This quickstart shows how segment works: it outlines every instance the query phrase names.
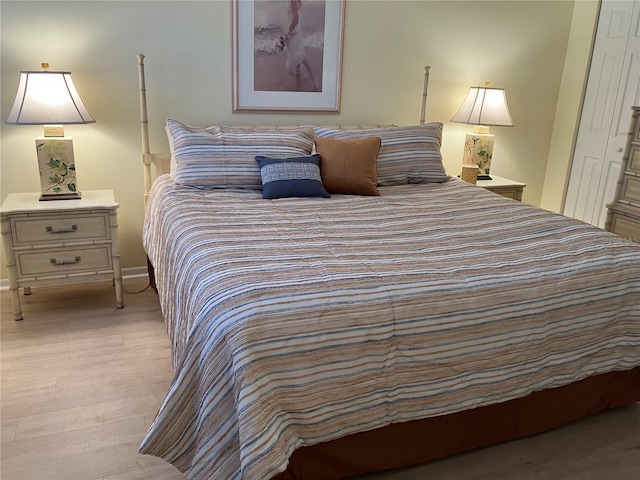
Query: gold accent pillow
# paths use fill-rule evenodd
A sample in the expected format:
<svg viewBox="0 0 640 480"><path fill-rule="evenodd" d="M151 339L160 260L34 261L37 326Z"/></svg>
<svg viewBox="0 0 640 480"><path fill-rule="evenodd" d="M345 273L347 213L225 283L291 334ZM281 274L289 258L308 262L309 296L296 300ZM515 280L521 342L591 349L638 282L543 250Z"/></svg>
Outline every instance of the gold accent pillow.
<svg viewBox="0 0 640 480"><path fill-rule="evenodd" d="M381 139L376 137L348 140L315 137L316 149L321 158L320 169L323 184L328 193L376 196L380 194L377 188L377 158L381 143Z"/></svg>

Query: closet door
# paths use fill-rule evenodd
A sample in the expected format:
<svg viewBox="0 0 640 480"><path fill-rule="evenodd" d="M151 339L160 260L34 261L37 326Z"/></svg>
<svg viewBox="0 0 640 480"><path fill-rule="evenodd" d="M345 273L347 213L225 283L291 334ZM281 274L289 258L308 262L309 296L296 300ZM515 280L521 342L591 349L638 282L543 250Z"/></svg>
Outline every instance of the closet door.
<svg viewBox="0 0 640 480"><path fill-rule="evenodd" d="M613 199L631 115L630 106L640 104L640 0L630 1L606 1L602 2L591 65L564 210L564 214L603 228L606 216L606 204Z"/></svg>

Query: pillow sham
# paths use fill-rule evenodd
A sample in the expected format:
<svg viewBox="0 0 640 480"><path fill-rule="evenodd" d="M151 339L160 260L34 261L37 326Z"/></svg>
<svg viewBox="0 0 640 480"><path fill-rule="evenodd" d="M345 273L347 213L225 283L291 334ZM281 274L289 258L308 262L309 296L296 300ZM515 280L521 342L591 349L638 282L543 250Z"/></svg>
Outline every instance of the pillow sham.
<svg viewBox="0 0 640 480"><path fill-rule="evenodd" d="M261 175L263 199L272 199L292 197L320 197L329 198L330 196L323 186L320 173L320 155L316 155L282 159L271 158L263 156L256 156L255 159L258 163Z"/></svg>
<svg viewBox="0 0 640 480"><path fill-rule="evenodd" d="M255 159L255 155L263 155L275 158L287 158L310 155L313 147L314 132L311 126L284 129L268 128L255 129L240 127L221 127L217 126L206 128L189 126L168 118L167 125L172 141L176 164L175 177L175 184L219 188L239 188L262 189L260 172Z"/></svg>
<svg viewBox="0 0 640 480"><path fill-rule="evenodd" d="M174 144L173 138L170 130L167 124L165 122L165 132L167 136L168 141L170 150L170 177L172 181L175 181L175 174L177 166L176 163Z"/></svg>
<svg viewBox="0 0 640 480"><path fill-rule="evenodd" d="M381 194L377 188L377 171L376 164L381 142L380 138L374 137L351 140L345 140L317 137L315 141L316 149L321 159L321 166L320 170L323 184L328 193L362 195L369 195L373 196Z"/></svg>
<svg viewBox="0 0 640 480"><path fill-rule="evenodd" d="M337 130L320 127L315 127L315 137L341 139L359 139L369 137L381 137L381 145L377 159L377 186L386 186L417 183L438 183L446 181L449 177L444 168L440 149L442 136L442 123L431 122L423 125L400 127L391 127L353 130Z"/></svg>

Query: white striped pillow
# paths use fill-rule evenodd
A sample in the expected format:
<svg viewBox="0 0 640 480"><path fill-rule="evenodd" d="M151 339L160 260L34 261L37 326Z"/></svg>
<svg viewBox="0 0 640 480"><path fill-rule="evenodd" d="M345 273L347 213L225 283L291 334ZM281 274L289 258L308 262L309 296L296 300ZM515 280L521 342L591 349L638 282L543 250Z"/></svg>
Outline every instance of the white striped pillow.
<svg viewBox="0 0 640 480"><path fill-rule="evenodd" d="M167 119L167 126L172 140L176 163L175 184L221 188L239 188L262 189L261 174L254 157L260 155L275 158L286 158L310 155L313 147L314 132L312 127L294 127L286 129L255 129L239 127L220 127L216 126L207 128L188 126L171 119Z"/></svg>
<svg viewBox="0 0 640 480"><path fill-rule="evenodd" d="M385 186L420 183L437 183L446 181L449 177L444 168L440 149L443 124L434 122L422 125L401 127L391 127L351 130L337 130L320 127L315 127L316 137L342 139L358 139L372 137L381 137L381 145L377 159L377 177L379 186Z"/></svg>

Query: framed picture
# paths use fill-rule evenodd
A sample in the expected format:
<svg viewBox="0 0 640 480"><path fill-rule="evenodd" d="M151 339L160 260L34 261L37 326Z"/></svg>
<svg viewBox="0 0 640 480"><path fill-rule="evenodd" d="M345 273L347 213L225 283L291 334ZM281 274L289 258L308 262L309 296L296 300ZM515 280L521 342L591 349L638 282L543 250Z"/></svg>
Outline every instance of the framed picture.
<svg viewBox="0 0 640 480"><path fill-rule="evenodd" d="M345 0L233 0L233 111L304 111L339 112Z"/></svg>

